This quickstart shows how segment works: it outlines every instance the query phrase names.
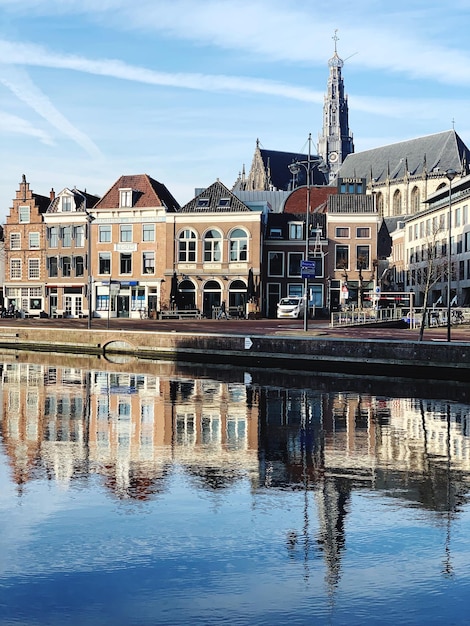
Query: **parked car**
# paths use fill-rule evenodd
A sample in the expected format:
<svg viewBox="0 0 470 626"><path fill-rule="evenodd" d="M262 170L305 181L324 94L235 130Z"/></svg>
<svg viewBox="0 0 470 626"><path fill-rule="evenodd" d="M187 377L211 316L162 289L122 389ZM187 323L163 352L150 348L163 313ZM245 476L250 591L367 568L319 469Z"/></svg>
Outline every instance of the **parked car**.
<svg viewBox="0 0 470 626"><path fill-rule="evenodd" d="M281 299L277 305L277 318L291 318L298 319L304 315L304 299L301 297L287 297Z"/></svg>

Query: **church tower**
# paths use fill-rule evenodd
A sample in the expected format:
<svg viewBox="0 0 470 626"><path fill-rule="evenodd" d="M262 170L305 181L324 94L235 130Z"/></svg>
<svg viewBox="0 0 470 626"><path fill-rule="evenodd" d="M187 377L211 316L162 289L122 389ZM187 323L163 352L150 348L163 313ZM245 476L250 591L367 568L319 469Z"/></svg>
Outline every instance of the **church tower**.
<svg viewBox="0 0 470 626"><path fill-rule="evenodd" d="M319 141L318 151L328 165L330 182L335 179L337 172L347 155L354 152L353 137L349 130L348 109L348 102L344 92L344 85L341 73L344 63L337 53L337 31L335 31L334 40L335 44L334 55L328 62L329 70L329 76L326 95L324 100L323 115L323 129Z"/></svg>

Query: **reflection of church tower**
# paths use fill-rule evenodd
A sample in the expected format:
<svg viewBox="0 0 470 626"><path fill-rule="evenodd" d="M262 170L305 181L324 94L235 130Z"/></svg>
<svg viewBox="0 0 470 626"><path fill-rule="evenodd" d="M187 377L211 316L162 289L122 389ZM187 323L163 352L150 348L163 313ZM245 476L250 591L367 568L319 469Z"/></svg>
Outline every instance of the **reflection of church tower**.
<svg viewBox="0 0 470 626"><path fill-rule="evenodd" d="M345 530L344 525L347 512L347 504L350 498L351 484L349 480L339 477L329 477L324 480L323 489L315 491L319 520L319 527L318 542L324 554L327 569L326 578L329 592L333 593L340 579L341 557L345 542Z"/></svg>
<svg viewBox="0 0 470 626"><path fill-rule="evenodd" d="M329 76L323 111L323 129L319 141L318 151L330 168L330 181L335 178L338 170L347 155L354 152L353 138L349 129L347 97L344 93L344 85L341 72L344 63L337 53L337 44L338 38L335 31L334 39L335 45L334 56L328 61L329 71Z"/></svg>

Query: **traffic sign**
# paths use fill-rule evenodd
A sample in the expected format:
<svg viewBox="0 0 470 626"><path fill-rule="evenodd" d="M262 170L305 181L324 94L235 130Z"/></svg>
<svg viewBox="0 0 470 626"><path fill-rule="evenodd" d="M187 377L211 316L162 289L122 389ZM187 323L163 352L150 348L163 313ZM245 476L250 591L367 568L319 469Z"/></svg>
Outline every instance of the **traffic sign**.
<svg viewBox="0 0 470 626"><path fill-rule="evenodd" d="M301 260L301 277L304 278L315 278L316 276L316 262L312 260Z"/></svg>

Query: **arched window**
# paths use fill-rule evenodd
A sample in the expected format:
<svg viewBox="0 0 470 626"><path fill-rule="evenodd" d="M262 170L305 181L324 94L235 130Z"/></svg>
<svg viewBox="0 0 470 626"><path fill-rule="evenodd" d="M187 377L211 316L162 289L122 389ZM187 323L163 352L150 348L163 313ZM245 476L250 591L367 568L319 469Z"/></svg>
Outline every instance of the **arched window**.
<svg viewBox="0 0 470 626"><path fill-rule="evenodd" d="M220 262L222 258L222 238L221 233L214 229L210 229L205 235L204 240L204 262Z"/></svg>
<svg viewBox="0 0 470 626"><path fill-rule="evenodd" d="M178 262L196 262L196 236L195 232L189 229L186 229L181 232L179 236L178 249Z"/></svg>
<svg viewBox="0 0 470 626"><path fill-rule="evenodd" d="M378 215L382 217L384 216L384 200L383 195L380 191L376 196L376 203Z"/></svg>
<svg viewBox="0 0 470 626"><path fill-rule="evenodd" d="M414 187L412 190L411 195L411 213L414 214L419 212L420 206L420 192L418 187Z"/></svg>
<svg viewBox="0 0 470 626"><path fill-rule="evenodd" d="M194 283L189 279L185 279L179 283L178 287L178 291L176 301L177 305L179 309L196 309L196 287Z"/></svg>
<svg viewBox="0 0 470 626"><path fill-rule="evenodd" d="M231 232L230 237L230 262L246 262L248 257L247 258L248 250L248 236L245 230L240 228L236 228Z"/></svg>
<svg viewBox="0 0 470 626"><path fill-rule="evenodd" d="M229 310L231 315L235 315L238 317L243 317L245 313L245 309L247 298L247 286L245 282L241 280L233 280L229 286Z"/></svg>
<svg viewBox="0 0 470 626"><path fill-rule="evenodd" d="M398 190L396 190L393 196L393 214L394 216L398 216L402 214L402 205L401 192Z"/></svg>

